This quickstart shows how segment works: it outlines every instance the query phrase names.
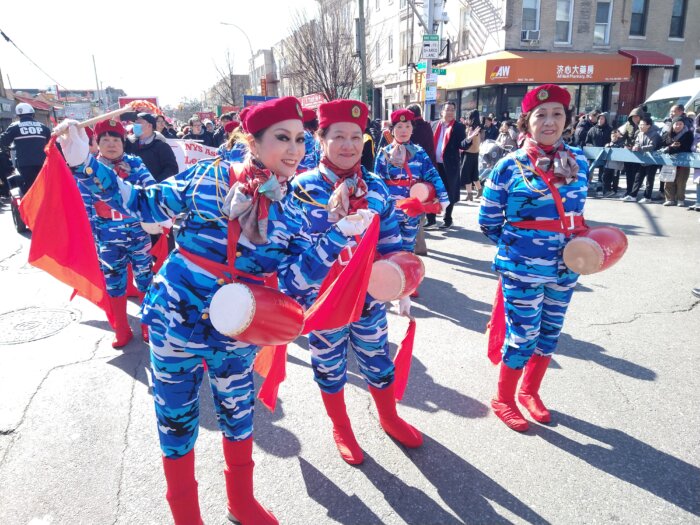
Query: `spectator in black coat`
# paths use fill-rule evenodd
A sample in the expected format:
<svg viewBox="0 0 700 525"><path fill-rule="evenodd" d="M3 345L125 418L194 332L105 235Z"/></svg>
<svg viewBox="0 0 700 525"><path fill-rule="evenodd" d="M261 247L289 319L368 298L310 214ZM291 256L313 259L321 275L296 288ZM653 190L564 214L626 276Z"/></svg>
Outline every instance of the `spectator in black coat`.
<svg viewBox="0 0 700 525"><path fill-rule="evenodd" d="M139 113L134 123L133 134L126 139L125 151L141 158L146 166L158 183L171 176L177 174L179 170L173 150L162 135L154 130L157 124L156 117L149 113Z"/></svg>
<svg viewBox="0 0 700 525"><path fill-rule="evenodd" d="M163 115L156 115L156 131L160 133L164 138L169 139L173 139L177 138L177 134L175 130L168 123Z"/></svg>
<svg viewBox="0 0 700 525"><path fill-rule="evenodd" d="M584 144L586 146L603 147L610 142L612 129L608 122L608 114L604 112L599 115L596 124L590 128L586 136Z"/></svg>
<svg viewBox="0 0 700 525"><path fill-rule="evenodd" d="M441 120L432 123L433 134L436 156L436 166L448 193L450 204L445 211L444 221L440 228L447 229L453 225L452 212L455 203L459 201L460 195L460 148L469 147L462 145L466 138L466 130L465 125L456 120L456 106L454 102L448 101L443 104L441 115ZM427 214L426 229L436 223L434 214Z"/></svg>
<svg viewBox="0 0 700 525"><path fill-rule="evenodd" d="M588 114L586 118L580 120L577 125L574 132L574 139L573 144L576 146L581 147L585 145L585 141L587 134L591 127L593 127L597 121L598 116L599 112L594 110Z"/></svg>
<svg viewBox="0 0 700 525"><path fill-rule="evenodd" d="M436 165L435 153L435 149L433 137L433 133L431 125L422 118L422 112L420 106L416 104L412 104L406 108L413 113L415 117L413 121L413 131L411 137L411 142L420 146L425 150L432 163Z"/></svg>
<svg viewBox="0 0 700 525"><path fill-rule="evenodd" d="M187 140L194 140L199 142L206 146L213 147L213 135L204 129L202 122L197 118L194 117L189 120L190 131L181 138Z"/></svg>
<svg viewBox="0 0 700 525"><path fill-rule="evenodd" d="M227 141L227 134L225 131L225 127L226 123L233 121L233 113L226 113L221 115L220 120L220 125L215 131L213 135L213 142L214 147L218 147L222 144Z"/></svg>
<svg viewBox="0 0 700 525"><path fill-rule="evenodd" d="M499 134L499 130L494 123L494 120L492 116L486 116L483 120L482 130L483 134L483 140L496 140Z"/></svg>

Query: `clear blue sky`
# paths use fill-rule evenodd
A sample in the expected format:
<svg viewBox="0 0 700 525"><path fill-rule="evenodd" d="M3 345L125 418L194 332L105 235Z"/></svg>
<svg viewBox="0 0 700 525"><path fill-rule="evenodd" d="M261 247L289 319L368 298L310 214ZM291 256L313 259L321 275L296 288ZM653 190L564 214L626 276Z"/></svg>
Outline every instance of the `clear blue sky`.
<svg viewBox="0 0 700 525"><path fill-rule="evenodd" d="M315 0L269 0L239 1L198 0L190 2L180 2L119 0L106 2L81 0L52 1L37 0L30 2L5 2L0 28L35 62L62 85L75 89L94 89L96 85L92 60L94 53L99 79L104 87L111 86L124 89L129 96L158 96L161 104L176 104L182 97L197 98L218 79L214 63L224 65L227 48L232 52L236 73L246 73L250 53L246 37L237 28L221 25L222 21L235 23L246 31L254 49L267 48L288 35L292 17L297 10L313 9ZM0 69L7 88L9 77L13 88L46 88L53 83L16 50L11 44L0 38Z"/></svg>

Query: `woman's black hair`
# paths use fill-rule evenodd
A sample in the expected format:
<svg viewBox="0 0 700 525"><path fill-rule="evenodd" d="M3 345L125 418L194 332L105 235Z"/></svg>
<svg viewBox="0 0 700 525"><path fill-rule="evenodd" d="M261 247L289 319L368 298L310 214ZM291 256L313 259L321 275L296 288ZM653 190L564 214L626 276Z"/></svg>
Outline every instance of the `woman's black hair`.
<svg viewBox="0 0 700 525"><path fill-rule="evenodd" d="M125 143L125 138L121 135L118 133L114 131L108 131L101 133L97 138L97 143L99 144L100 139L104 136L106 135L107 136L119 138L121 139L123 144Z"/></svg>

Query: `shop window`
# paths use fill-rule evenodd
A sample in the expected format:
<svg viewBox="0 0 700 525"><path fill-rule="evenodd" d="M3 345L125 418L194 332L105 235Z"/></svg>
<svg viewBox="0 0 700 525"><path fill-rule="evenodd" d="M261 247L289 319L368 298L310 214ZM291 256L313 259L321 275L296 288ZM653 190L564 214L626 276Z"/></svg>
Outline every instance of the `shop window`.
<svg viewBox="0 0 700 525"><path fill-rule="evenodd" d="M630 25L630 36L645 36L646 28L648 5L648 0L632 0L632 7Z"/></svg>
<svg viewBox="0 0 700 525"><path fill-rule="evenodd" d="M680 66L681 65L677 64L670 68L664 69L663 76L662 85L667 85L674 82L678 81L679 75Z"/></svg>
<svg viewBox="0 0 700 525"><path fill-rule="evenodd" d="M687 8L687 0L674 0L673 5L669 37L674 38L684 38L685 21Z"/></svg>
<svg viewBox="0 0 700 525"><path fill-rule="evenodd" d="M571 43L571 30L573 18L573 0L557 0L555 20L555 43Z"/></svg>
<svg viewBox="0 0 700 525"><path fill-rule="evenodd" d="M594 32L594 44L599 45L605 45L609 44L610 29L612 12L612 1L602 1L598 0L596 7L596 20Z"/></svg>
<svg viewBox="0 0 700 525"><path fill-rule="evenodd" d="M460 103L460 114L466 117L470 111L477 108L478 91L475 87L474 89L466 89L462 90L461 94Z"/></svg>
<svg viewBox="0 0 700 525"><path fill-rule="evenodd" d="M480 89L478 109L482 114L486 115L489 113L497 114L498 87L485 87Z"/></svg>
<svg viewBox="0 0 700 525"><path fill-rule="evenodd" d="M535 31L539 30L540 0L523 0L522 27L522 31Z"/></svg>
<svg viewBox="0 0 700 525"><path fill-rule="evenodd" d="M581 87L579 111L587 113L594 110L600 110L603 105L603 85L582 85Z"/></svg>
<svg viewBox="0 0 700 525"><path fill-rule="evenodd" d="M388 61L391 62L393 61L393 34L388 36Z"/></svg>

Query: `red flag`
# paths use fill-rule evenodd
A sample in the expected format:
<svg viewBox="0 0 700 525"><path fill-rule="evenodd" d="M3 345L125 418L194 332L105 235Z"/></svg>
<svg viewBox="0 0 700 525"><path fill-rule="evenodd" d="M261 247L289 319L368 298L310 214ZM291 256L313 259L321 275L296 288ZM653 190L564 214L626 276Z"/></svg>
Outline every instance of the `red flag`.
<svg viewBox="0 0 700 525"><path fill-rule="evenodd" d="M362 238L348 264L338 273L336 279L329 283L324 281L321 293L305 314L304 334L317 330L327 330L341 327L356 321L360 318L364 304L379 235L379 217L375 216Z"/></svg>
<svg viewBox="0 0 700 525"><path fill-rule="evenodd" d="M396 201L396 208L405 211L403 212L412 217L416 217L424 213L428 213L437 214L441 213L441 207L439 201L435 200L435 202L427 203L422 203L416 196L403 199Z"/></svg>
<svg viewBox="0 0 700 525"><path fill-rule="evenodd" d="M165 228L156 243L152 247L150 252L152 257L154 258L154 262L152 271L154 275L158 273L168 255L168 237L170 230L169 228Z"/></svg>
<svg viewBox="0 0 700 525"><path fill-rule="evenodd" d="M506 326L504 300L502 291L501 280L499 279L490 321L487 325L488 347L487 354L490 360L497 366L501 361L503 346L505 339Z"/></svg>
<svg viewBox="0 0 700 525"><path fill-rule="evenodd" d="M395 370L395 377L394 381L395 387L395 398L398 402L402 399L407 385L410 372L416 327L416 323L414 318L410 318L409 325L405 336L401 343L394 360Z"/></svg>
<svg viewBox="0 0 700 525"><path fill-rule="evenodd" d="M35 182L20 203L20 212L24 221L32 231L32 237L28 262L34 266L43 270L74 289L77 294L87 299L105 311L111 325L114 321L104 278L99 266L96 248L86 211L75 180L63 157L55 145L55 138L51 138L45 149L47 158Z"/></svg>

